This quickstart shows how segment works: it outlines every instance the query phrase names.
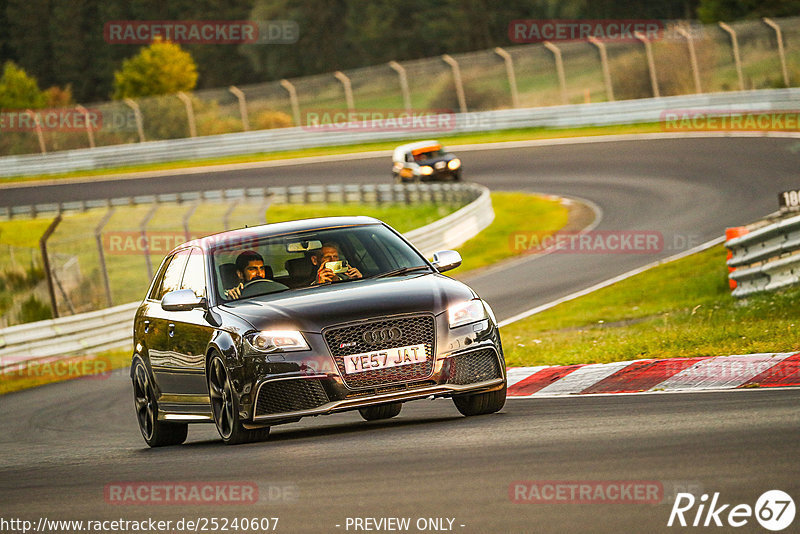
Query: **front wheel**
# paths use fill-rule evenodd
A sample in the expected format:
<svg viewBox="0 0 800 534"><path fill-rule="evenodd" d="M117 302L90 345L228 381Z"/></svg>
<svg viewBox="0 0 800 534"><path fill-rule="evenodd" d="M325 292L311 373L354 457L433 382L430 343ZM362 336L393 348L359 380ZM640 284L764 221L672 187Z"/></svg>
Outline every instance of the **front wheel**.
<svg viewBox="0 0 800 534"><path fill-rule="evenodd" d="M469 416L482 415L494 413L502 409L506 401L507 389L505 384L502 389L489 392L471 395L454 396L453 399L455 406L462 415Z"/></svg>
<svg viewBox="0 0 800 534"><path fill-rule="evenodd" d="M239 404L227 369L221 356L217 353L210 362L208 376L208 385L212 411L215 423L223 442L230 445L264 440L268 437L270 428L268 427L250 430L244 428L239 417Z"/></svg>
<svg viewBox="0 0 800 534"><path fill-rule="evenodd" d="M368 407L359 409L359 412L362 418L368 421L387 419L397 416L400 412L402 408L402 403L391 403L382 405Z"/></svg>
<svg viewBox="0 0 800 534"><path fill-rule="evenodd" d="M134 403L138 424L143 437L150 447L156 447L181 444L186 440L189 426L185 423L170 423L158 420L158 406L154 387L146 367L141 359L137 356L134 361L132 375L134 395Z"/></svg>

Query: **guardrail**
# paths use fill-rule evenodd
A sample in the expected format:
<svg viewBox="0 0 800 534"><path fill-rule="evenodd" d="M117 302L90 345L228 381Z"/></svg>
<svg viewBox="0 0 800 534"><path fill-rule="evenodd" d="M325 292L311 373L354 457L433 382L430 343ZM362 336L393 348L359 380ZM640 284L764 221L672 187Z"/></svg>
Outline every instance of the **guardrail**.
<svg viewBox="0 0 800 534"><path fill-rule="evenodd" d="M269 198L270 204L339 203L369 203L373 204L392 203L436 202L469 203L480 195L472 184L458 183L410 183L406 184L350 184L289 186L214 190L111 198L107 199L46 203L31 205L0 207L0 219L12 219L18 217L50 216L57 213L80 212L95 208L176 203L242 201Z"/></svg>
<svg viewBox="0 0 800 534"><path fill-rule="evenodd" d="M731 294L737 297L743 297L760 292L777 290L800 283L800 214L774 222L767 222L751 230L745 235L728 240L725 245L732 253L726 264L734 270L729 273L729 279L737 283Z"/></svg>
<svg viewBox="0 0 800 534"><path fill-rule="evenodd" d="M318 130L308 127L297 127L110 146L56 152L42 155L20 155L0 157L0 177L25 176L102 169L115 167L258 153L266 153L297 149L395 140L423 136L427 137L518 128L599 126L661 121L663 112L671 110L744 111L792 110L800 101L800 88L688 95L599 103L461 113L444 116L440 127L421 130L403 129L375 130L343 125L340 132L330 127Z"/></svg>
<svg viewBox="0 0 800 534"><path fill-rule="evenodd" d="M134 302L107 309L60 318L13 326L0 330L0 375L8 369L17 368L25 362L97 353L102 351L131 345L133 318L139 302ZM424 201L448 190L468 196L470 203L459 210L437 221L404 234L426 257L438 250L457 247L478 233L491 223L494 217L489 189L477 184L399 184L388 187L394 198L416 199ZM346 186L301 186L296 188L284 188L288 199L298 195L310 202L325 194L343 194L348 189L352 195L363 194L368 198L380 197L379 192L387 190L381 186L350 188Z"/></svg>

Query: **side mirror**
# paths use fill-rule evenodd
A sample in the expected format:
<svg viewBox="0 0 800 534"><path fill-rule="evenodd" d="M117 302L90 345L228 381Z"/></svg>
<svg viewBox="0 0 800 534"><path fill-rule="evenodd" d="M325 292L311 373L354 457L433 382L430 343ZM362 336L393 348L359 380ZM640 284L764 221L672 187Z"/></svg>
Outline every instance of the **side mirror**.
<svg viewBox="0 0 800 534"><path fill-rule="evenodd" d="M206 299L202 297L197 297L192 289L183 289L169 292L162 298L161 305L162 309L166 311L188 311L200 307L206 308Z"/></svg>
<svg viewBox="0 0 800 534"><path fill-rule="evenodd" d="M433 257L433 264L439 272L444 272L455 268L461 265L462 259L459 253L453 250L445 250L434 253Z"/></svg>

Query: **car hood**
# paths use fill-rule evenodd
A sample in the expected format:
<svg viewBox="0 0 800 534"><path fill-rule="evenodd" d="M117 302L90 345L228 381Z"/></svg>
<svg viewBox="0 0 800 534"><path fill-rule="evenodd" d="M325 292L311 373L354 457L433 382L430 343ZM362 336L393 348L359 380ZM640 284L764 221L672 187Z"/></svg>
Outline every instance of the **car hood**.
<svg viewBox="0 0 800 534"><path fill-rule="evenodd" d="M327 326L363 319L404 313L431 312L438 315L446 310L450 305L477 297L474 291L464 284L439 274L426 273L379 279L368 279L342 282L329 285L262 296L226 305L225 309L250 323L256 329L290 329L311 332L319 332Z"/></svg>

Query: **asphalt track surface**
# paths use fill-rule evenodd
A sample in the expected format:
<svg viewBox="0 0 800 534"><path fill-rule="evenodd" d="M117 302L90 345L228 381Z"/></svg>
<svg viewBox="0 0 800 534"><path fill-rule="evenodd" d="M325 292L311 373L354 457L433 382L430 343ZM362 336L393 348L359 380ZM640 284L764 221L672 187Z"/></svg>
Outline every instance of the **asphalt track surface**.
<svg viewBox="0 0 800 534"><path fill-rule="evenodd" d="M0 518L101 519L280 517L278 532L346 532L347 517L409 517L415 533L417 518L454 518L453 532L648 532L686 529L667 527L671 494L680 486L718 496L721 503L753 505L766 490L781 489L799 501L800 390L747 390L734 392L601 396L509 401L500 414L464 419L447 400L407 403L399 417L386 422L363 423L355 412L317 418L275 428L268 443L223 447L211 425L192 426L186 446L148 450L135 425L129 380L121 371L104 380L77 380L4 396L0 402ZM716 138L650 140L460 152L468 178L498 190L529 190L589 199L603 211L597 230L661 232L666 247L655 254L555 254L513 262L469 281L503 318L721 235L725 227L748 223L776 209L777 192L797 186L800 143L795 139ZM15 204L241 186L374 181L389 176L387 161L372 159L154 179L1 190L0 204ZM513 504L508 489L519 481L654 481L662 487L661 504ZM260 500L255 504L112 504L104 498L105 487L125 482L227 481L258 484ZM739 531L763 531L752 517ZM276 487L289 491L284 500L275 495Z"/></svg>

